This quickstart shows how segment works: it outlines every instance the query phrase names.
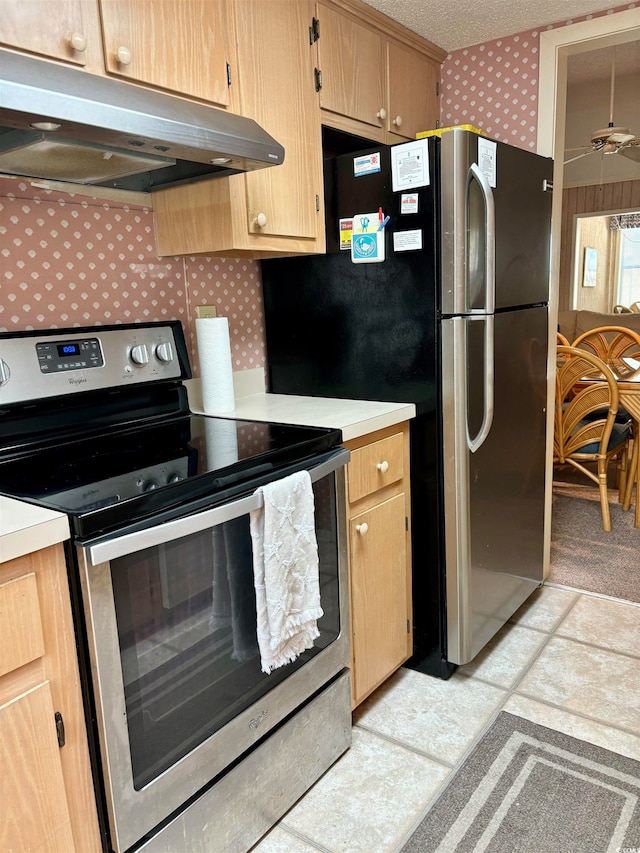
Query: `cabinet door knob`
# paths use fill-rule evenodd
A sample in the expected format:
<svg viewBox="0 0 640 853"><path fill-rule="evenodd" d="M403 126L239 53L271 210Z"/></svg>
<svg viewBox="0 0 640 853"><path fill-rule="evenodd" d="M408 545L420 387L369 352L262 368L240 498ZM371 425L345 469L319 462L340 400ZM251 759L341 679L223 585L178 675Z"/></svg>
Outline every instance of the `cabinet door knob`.
<svg viewBox="0 0 640 853"><path fill-rule="evenodd" d="M368 525L365 521L363 523L356 525L356 531L362 536L366 535L368 532Z"/></svg>
<svg viewBox="0 0 640 853"><path fill-rule="evenodd" d="M117 60L120 65L127 65L131 64L132 59L132 55L130 49L123 45L117 48L116 55Z"/></svg>
<svg viewBox="0 0 640 853"><path fill-rule="evenodd" d="M377 464L377 469L383 474L384 474L388 471L389 467L389 463L385 460L382 461Z"/></svg>
<svg viewBox="0 0 640 853"><path fill-rule="evenodd" d="M72 49L76 52L84 52L87 47L87 40L83 33L77 32L73 32L69 40L70 45Z"/></svg>
<svg viewBox="0 0 640 853"><path fill-rule="evenodd" d="M254 224L260 228L264 228L267 224L267 216L263 213L259 213L254 220Z"/></svg>
<svg viewBox="0 0 640 853"><path fill-rule="evenodd" d="M402 117L399 115L393 119L393 123L396 127L400 127L402 124Z"/></svg>
<svg viewBox="0 0 640 853"><path fill-rule="evenodd" d="M385 108L381 108L376 114L379 119L383 120L386 118L387 114Z"/></svg>

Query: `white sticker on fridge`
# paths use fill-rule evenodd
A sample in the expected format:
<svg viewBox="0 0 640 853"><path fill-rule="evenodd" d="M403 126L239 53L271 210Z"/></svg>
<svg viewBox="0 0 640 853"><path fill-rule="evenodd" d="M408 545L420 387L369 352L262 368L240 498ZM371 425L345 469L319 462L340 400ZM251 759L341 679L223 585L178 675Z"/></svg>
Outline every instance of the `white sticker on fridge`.
<svg viewBox="0 0 640 853"><path fill-rule="evenodd" d="M393 247L395 252L418 250L422 250L422 230L418 229L416 230L393 232Z"/></svg>
<svg viewBox="0 0 640 853"><path fill-rule="evenodd" d="M394 192L409 190L430 184L428 153L428 138L424 138L391 147L392 187Z"/></svg>
<svg viewBox="0 0 640 853"><path fill-rule="evenodd" d="M418 193L403 193L401 196L401 201L400 214L418 214Z"/></svg>
<svg viewBox="0 0 640 853"><path fill-rule="evenodd" d="M480 137L478 139L478 166L492 188L496 188L496 171L497 143Z"/></svg>
<svg viewBox="0 0 640 853"><path fill-rule="evenodd" d="M380 159L380 153L374 153L354 158L354 176L358 177L382 171L381 170Z"/></svg>

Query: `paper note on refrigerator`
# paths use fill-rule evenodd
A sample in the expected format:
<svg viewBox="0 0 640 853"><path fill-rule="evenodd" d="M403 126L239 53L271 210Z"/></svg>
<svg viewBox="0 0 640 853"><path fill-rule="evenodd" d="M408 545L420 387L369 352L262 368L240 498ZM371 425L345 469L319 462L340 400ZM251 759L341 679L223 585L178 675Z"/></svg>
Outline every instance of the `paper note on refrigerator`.
<svg viewBox="0 0 640 853"><path fill-rule="evenodd" d="M495 142L479 137L478 140L478 165L481 171L485 176L490 187L496 188L496 167L497 145Z"/></svg>
<svg viewBox="0 0 640 853"><path fill-rule="evenodd" d="M391 152L392 182L392 188L394 192L412 190L418 187L425 186L430 183L428 152L428 140L424 138L392 147Z"/></svg>

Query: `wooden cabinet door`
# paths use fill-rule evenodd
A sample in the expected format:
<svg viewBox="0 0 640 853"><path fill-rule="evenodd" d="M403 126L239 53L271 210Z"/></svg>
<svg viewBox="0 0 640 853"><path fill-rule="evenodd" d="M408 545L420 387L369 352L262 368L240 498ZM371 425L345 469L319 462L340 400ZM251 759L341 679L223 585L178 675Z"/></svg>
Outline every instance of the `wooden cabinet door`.
<svg viewBox="0 0 640 853"><path fill-rule="evenodd" d="M93 13L92 5L81 0L28 0L28 2L16 2L16 0L0 0L0 43L14 48L81 65L85 65L86 55L83 39L87 40L88 19Z"/></svg>
<svg viewBox="0 0 640 853"><path fill-rule="evenodd" d="M242 0L236 6L236 24L241 36L238 41L238 58L242 114L252 118L285 147L285 159L282 165L246 174L247 226L251 234L299 238L322 238L321 252L324 245L324 218L321 135L319 104L315 89L313 54L309 33L313 12L313 6L304 0Z"/></svg>
<svg viewBox="0 0 640 853"><path fill-rule="evenodd" d="M226 107L229 103L229 89L227 73L231 42L229 0L116 0L99 0L102 17L105 60L108 71L130 79Z"/></svg>
<svg viewBox="0 0 640 853"><path fill-rule="evenodd" d="M66 567L62 544L0 563L0 751L0 850L58 851L68 853L100 853L101 845L90 764ZM60 712L66 732L65 746L58 747L54 712Z"/></svg>
<svg viewBox="0 0 640 853"><path fill-rule="evenodd" d="M44 682L0 706L0 789L3 817L0 821L0 849L7 851L75 851L75 846L68 808L54 720L54 710L48 681Z"/></svg>
<svg viewBox="0 0 640 853"><path fill-rule="evenodd" d="M387 118L387 128L389 132L407 139L414 139L418 132L436 128L439 117L439 108L438 87L440 76L440 67L438 63L390 41L387 45L388 75L388 98L389 110Z"/></svg>
<svg viewBox="0 0 640 853"><path fill-rule="evenodd" d="M352 607L352 628L354 671L354 700L356 704L407 659L407 535L405 527L405 494L401 493L352 518L349 523L350 560Z"/></svg>
<svg viewBox="0 0 640 853"><path fill-rule="evenodd" d="M320 37L318 42L319 60L322 77L322 87L320 93L320 106L324 109L378 128L383 128L386 103L384 80L385 55L383 39L376 32L337 12L320 4L317 9L320 22Z"/></svg>

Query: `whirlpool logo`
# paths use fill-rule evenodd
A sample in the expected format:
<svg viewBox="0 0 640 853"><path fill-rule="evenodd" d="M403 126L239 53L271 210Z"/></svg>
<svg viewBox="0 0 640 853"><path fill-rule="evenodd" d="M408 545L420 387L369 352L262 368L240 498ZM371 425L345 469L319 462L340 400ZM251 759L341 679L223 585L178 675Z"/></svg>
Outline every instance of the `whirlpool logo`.
<svg viewBox="0 0 640 853"><path fill-rule="evenodd" d="M268 715L268 710L264 710L256 717L250 720L249 724L249 728L253 730L257 729L261 723Z"/></svg>
<svg viewBox="0 0 640 853"><path fill-rule="evenodd" d="M68 379L68 383L73 386L79 386L87 383L87 379L85 378L75 378L69 377Z"/></svg>

